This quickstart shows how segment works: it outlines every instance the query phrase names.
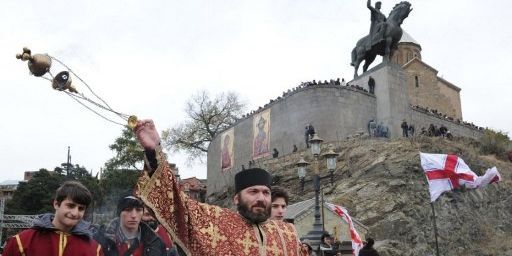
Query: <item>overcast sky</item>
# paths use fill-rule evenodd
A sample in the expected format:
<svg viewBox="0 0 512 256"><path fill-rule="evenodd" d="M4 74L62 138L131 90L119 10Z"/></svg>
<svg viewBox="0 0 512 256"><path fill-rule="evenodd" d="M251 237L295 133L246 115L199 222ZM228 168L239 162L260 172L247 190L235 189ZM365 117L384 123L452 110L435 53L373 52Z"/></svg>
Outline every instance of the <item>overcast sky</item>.
<svg viewBox="0 0 512 256"><path fill-rule="evenodd" d="M358 39L369 32L370 16L365 0L259 0L149 1L129 0L89 1L54 1L1 0L0 5L0 102L1 106L0 137L2 151L0 155L0 180L23 179L23 172L46 168L50 170L66 161L67 147L71 147L72 161L96 173L113 154L108 147L121 133L121 127L105 121L75 102L68 96L52 89L49 82L29 75L27 64L14 58L24 45L30 47L33 53L47 53L58 58L68 65L117 111L153 119L160 131L184 120L184 101L199 90L206 89L215 94L226 91L237 91L252 110L303 81L343 77L350 80L353 72L350 64L350 53ZM512 133L512 121L510 117L512 41L511 16L512 5L511 1L441 0L411 0L413 11L401 26L422 45L422 60L437 69L440 76L461 88L463 118L478 125ZM177 163L183 176L207 177L205 165L186 166L186 156L170 154L169 161ZM398 1L383 0L382 9L386 16ZM55 65L53 72L65 70ZM83 84L76 84L82 92Z"/></svg>

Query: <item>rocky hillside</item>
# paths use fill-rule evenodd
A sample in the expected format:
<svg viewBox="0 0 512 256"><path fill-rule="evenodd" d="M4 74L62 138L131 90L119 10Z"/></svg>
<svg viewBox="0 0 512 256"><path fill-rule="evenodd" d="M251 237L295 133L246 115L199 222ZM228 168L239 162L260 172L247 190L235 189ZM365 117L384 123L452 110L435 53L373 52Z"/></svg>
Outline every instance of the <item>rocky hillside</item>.
<svg viewBox="0 0 512 256"><path fill-rule="evenodd" d="M432 219L432 212L426 178L420 165L419 151L433 153L454 153L462 157L474 172L480 175L489 167L496 166L502 175L503 181L481 189L474 190L464 189L445 193L434 203L439 237L440 255L512 255L512 164L492 157L479 154L478 143L472 140L456 138L452 141L441 138L418 137L413 140L405 139L388 140L359 137L335 143L336 150L340 153L334 186L330 187L326 181L324 186L325 200L341 205L347 208L352 216L370 228L371 235L376 239L376 247L381 255L435 255L435 243ZM261 166L273 172L276 184L289 189L292 203L312 198L314 194L311 184L307 184L305 193L300 193L295 165L299 158L299 153L259 162ZM217 196L216 203L229 206L231 199L227 194ZM303 152L307 161L312 162L310 152ZM325 165L319 169L325 170Z"/></svg>

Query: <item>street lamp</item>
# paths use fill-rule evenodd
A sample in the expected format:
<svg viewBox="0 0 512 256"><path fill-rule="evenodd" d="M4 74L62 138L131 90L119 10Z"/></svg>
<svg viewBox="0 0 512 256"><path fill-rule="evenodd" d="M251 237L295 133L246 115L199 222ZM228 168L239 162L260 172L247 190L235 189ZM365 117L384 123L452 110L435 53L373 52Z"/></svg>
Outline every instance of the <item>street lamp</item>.
<svg viewBox="0 0 512 256"><path fill-rule="evenodd" d="M338 154L333 151L331 146L328 151L321 156L327 160L327 167L329 171L329 176L321 177L319 170L319 161L321 150L321 143L324 141L315 133L309 141L311 148L311 152L314 157L314 162L313 167L314 171L313 182L315 190L315 208L313 229L306 234L303 238L312 241L314 247L320 243L320 238L324 231L323 225L321 220L320 207L320 202L319 198L320 194L320 180L326 178L330 177L331 186L333 185L334 177L334 172L336 168L336 159ZM306 168L309 164L302 157L296 165L298 169L297 171L301 184L301 190L304 190Z"/></svg>
<svg viewBox="0 0 512 256"><path fill-rule="evenodd" d="M300 180L301 184L301 191L304 191L305 178L306 172L306 168L309 164L308 162L304 160L302 153L299 161L296 165L298 168L298 176Z"/></svg>
<svg viewBox="0 0 512 256"><path fill-rule="evenodd" d="M338 153L334 152L333 147L332 145L329 145L329 149L325 154L324 152L323 156L327 161L327 168L329 172L331 186L333 186L334 178L334 172L336 169L337 156L339 155Z"/></svg>
<svg viewBox="0 0 512 256"><path fill-rule="evenodd" d="M322 139L315 133L311 139L310 138L309 142L311 146L311 149L312 153L315 157L316 159L319 155L321 150L320 147L320 146L323 141L323 139Z"/></svg>

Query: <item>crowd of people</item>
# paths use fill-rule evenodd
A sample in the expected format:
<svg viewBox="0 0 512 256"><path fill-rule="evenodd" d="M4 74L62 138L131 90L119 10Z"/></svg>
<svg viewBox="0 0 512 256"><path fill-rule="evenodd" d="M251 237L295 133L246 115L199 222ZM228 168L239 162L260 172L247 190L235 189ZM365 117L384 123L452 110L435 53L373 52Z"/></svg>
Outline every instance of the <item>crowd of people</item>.
<svg viewBox="0 0 512 256"><path fill-rule="evenodd" d="M446 126L442 125L438 126L431 123L428 128L422 127L418 135L424 136L435 137L444 137L450 139L454 138L451 132ZM368 133L370 137L384 137L389 138L389 129L381 121L378 125L375 120L371 119L368 124ZM400 126L402 130L402 137L408 138L409 137L414 137L416 133L416 129L414 124L408 124L404 118Z"/></svg>
<svg viewBox="0 0 512 256"><path fill-rule="evenodd" d="M385 124L381 121L382 122L378 123L373 119L371 119L368 123L367 127L368 129L368 133L370 137L376 137L389 138L390 134L389 135L389 130L388 126L384 125Z"/></svg>
<svg viewBox="0 0 512 256"><path fill-rule="evenodd" d="M256 110L253 110L241 116L241 119L247 118L264 110L268 106L273 103L282 99L304 88L325 85L338 86L367 93L373 93L375 92L370 92L365 88L361 86L347 83L344 78L336 78L338 79L323 80L325 81L319 80L314 80L310 81L302 82L297 86L293 88L283 92L281 96L279 96L275 99L270 99L268 103L264 104L263 106L259 106Z"/></svg>
<svg viewBox="0 0 512 256"><path fill-rule="evenodd" d="M404 119L401 124L402 134L403 137L413 137L415 133L415 126L412 124L408 124L405 119Z"/></svg>
<svg viewBox="0 0 512 256"><path fill-rule="evenodd" d="M441 137L451 139L453 138L453 134L451 132L446 126L442 125L438 127L437 125L431 124L430 124L428 128L422 127L421 130L420 135L432 137Z"/></svg>
<svg viewBox="0 0 512 256"><path fill-rule="evenodd" d="M417 105L411 105L412 108L422 112L430 114L439 118L444 119L469 127L473 129L481 130L485 129L476 125L471 122L467 122L463 121L458 118L455 118L447 115L440 112L436 109L434 109Z"/></svg>
<svg viewBox="0 0 512 256"><path fill-rule="evenodd" d="M84 214L92 200L91 192L82 184L76 181L65 181L57 190L53 201L54 213L47 213L39 216L35 220L32 228L23 231L8 239L1 255L8 256L39 255L43 256L58 255L97 255L113 256L124 255L151 256L179 256L177 247L173 243L165 229L155 218L140 199L128 192L120 197L117 204L116 217L106 225L97 226L83 220Z"/></svg>

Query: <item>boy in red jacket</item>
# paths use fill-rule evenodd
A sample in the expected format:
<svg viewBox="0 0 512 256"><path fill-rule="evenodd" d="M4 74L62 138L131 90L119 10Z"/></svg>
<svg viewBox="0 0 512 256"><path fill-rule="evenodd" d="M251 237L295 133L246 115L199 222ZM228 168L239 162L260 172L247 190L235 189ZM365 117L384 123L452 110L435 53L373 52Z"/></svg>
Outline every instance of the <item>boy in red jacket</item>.
<svg viewBox="0 0 512 256"><path fill-rule="evenodd" d="M75 181L66 181L57 190L53 205L55 209L55 214L48 213L40 216L34 221L33 227L23 231L14 236L9 238L3 252L3 256L93 256L103 255L100 245L92 238L92 234L89 223L83 220L84 213L92 198L90 191L80 183Z"/></svg>

